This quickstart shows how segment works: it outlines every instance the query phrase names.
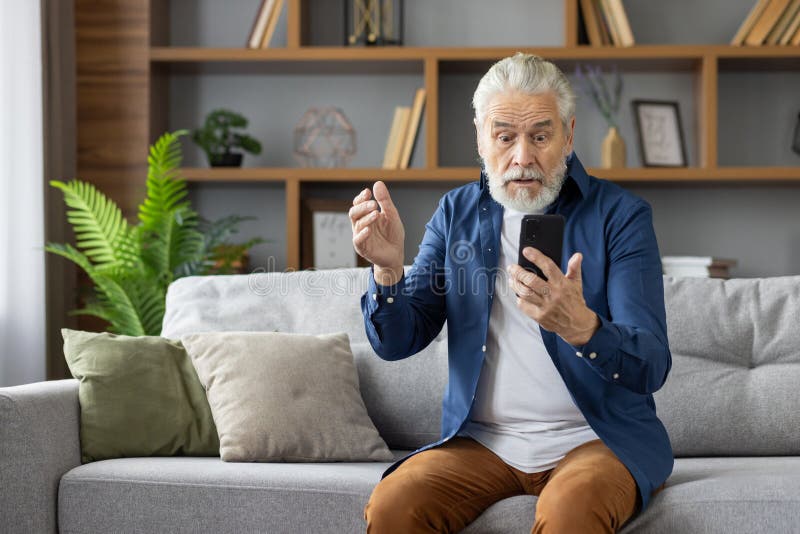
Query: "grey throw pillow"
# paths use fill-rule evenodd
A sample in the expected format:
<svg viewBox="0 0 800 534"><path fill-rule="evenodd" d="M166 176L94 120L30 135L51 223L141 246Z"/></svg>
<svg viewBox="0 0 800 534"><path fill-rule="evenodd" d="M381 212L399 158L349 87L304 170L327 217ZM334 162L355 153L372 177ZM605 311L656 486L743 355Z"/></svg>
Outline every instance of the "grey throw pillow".
<svg viewBox="0 0 800 534"><path fill-rule="evenodd" d="M205 389L220 439L220 455L223 461L296 462L344 461L391 461L392 455L370 419L360 394L357 376L347 334L310 335L273 332L209 332L184 335L181 340Z"/></svg>

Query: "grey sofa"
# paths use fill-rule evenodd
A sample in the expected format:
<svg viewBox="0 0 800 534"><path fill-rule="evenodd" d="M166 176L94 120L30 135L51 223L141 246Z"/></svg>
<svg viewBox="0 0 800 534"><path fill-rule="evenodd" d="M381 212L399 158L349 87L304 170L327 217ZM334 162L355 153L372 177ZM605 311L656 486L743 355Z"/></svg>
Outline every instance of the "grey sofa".
<svg viewBox="0 0 800 534"><path fill-rule="evenodd" d="M677 459L673 474L647 510L626 526L624 533L661 533L800 532L800 277L730 280L664 278L673 368L666 385L655 394L659 414L670 433ZM28 533L193 532L347 533L364 531L363 508L387 463L280 464L224 463L218 458L124 458L80 465L78 383L73 379L0 389L0 531ZM365 337L358 303L369 273L365 268L326 271L180 279L170 287L162 336L175 338L186 332L210 330L274 330L311 333L345 331L349 334L358 369L362 394L375 425L397 456L438 438L440 405L446 373L446 329L421 354L401 362L384 362L374 355ZM465 530L469 533L528 533L532 524L536 498L520 496L498 502Z"/></svg>

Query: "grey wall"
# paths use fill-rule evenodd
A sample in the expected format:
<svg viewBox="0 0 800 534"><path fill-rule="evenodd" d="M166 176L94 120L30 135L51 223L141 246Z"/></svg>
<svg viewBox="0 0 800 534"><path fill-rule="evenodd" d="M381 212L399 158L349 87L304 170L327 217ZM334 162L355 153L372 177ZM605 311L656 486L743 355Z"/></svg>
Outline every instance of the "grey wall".
<svg viewBox="0 0 800 534"><path fill-rule="evenodd" d="M347 73L314 74L260 70L179 72L171 77L170 129L195 126L213 107L224 106L243 111L252 121L251 131L264 142L265 152L259 157L246 156L245 166L297 166L291 155L292 130L309 106L335 105L343 110L357 131L358 152L350 166L357 167L380 165L394 105L410 105L414 89L422 85L422 66L410 64L400 72L378 72L371 66L356 67ZM739 260L733 275L744 277L800 274L800 218L795 207L800 201L800 185L626 185L652 204L660 249L663 255L712 255ZM719 81L719 159L721 165L800 166L800 157L789 149L800 106L800 71L787 65L785 70L751 71L724 68ZM490 3L479 0L406 0L406 44L413 46L561 46L563 39L563 0L498 0ZM638 44L727 44L753 4L753 0L674 0L668 4L655 0L627 0L625 4ZM259 216L259 221L243 225L242 238L259 235L274 242L254 248L253 265L285 269L284 190L273 184L193 184L192 197L205 217L218 217L230 213ZM655 62L649 71L626 72L619 128L627 144L628 166L641 165L629 101L637 98L679 101L689 163L698 164L695 76L691 70L667 71ZM171 0L172 45L243 46L259 0ZM476 157L470 100L481 73L447 73L441 77L440 158L441 165L476 165ZM410 261L439 198L452 184L388 184L406 225L406 257ZM579 97L577 110L576 151L587 166L597 165L606 125L585 98ZM341 0L310 0L312 45L339 45L342 37ZM352 198L365 183L317 184L304 188L305 196ZM193 146L187 146L187 165L203 165L203 157ZM285 12L274 39L274 46L285 46ZM419 142L412 166L424 165L423 142ZM562 66L571 77L573 65Z"/></svg>

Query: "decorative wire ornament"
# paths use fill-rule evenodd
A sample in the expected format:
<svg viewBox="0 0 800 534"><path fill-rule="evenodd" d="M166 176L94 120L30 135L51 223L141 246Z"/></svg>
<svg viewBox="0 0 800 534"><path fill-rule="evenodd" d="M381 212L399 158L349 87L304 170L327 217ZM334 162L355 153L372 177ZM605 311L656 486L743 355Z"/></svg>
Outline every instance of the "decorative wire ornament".
<svg viewBox="0 0 800 534"><path fill-rule="evenodd" d="M345 45L402 45L403 21L403 0L345 0Z"/></svg>
<svg viewBox="0 0 800 534"><path fill-rule="evenodd" d="M312 107L307 110L298 123L294 131L294 155L303 167L318 167L329 168L346 167L350 159L356 152L356 132L340 108L333 107L319 108Z"/></svg>

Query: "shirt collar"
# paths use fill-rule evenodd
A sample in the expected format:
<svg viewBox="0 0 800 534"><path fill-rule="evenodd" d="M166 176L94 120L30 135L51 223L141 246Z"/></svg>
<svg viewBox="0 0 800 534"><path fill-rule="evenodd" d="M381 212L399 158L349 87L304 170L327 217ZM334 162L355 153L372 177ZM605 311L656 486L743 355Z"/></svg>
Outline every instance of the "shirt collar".
<svg viewBox="0 0 800 534"><path fill-rule="evenodd" d="M571 179L575 184L583 197L587 197L589 190L589 177L580 161L574 151L567 157L567 179ZM480 181L480 190L488 190L488 178L483 168L481 168Z"/></svg>

